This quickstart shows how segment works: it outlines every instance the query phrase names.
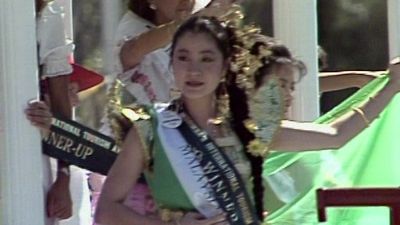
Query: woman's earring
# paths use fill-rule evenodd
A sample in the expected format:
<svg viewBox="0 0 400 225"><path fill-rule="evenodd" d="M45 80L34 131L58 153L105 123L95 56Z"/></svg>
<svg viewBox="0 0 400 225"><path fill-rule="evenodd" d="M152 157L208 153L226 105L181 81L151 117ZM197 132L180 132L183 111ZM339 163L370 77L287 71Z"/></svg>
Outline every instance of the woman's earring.
<svg viewBox="0 0 400 225"><path fill-rule="evenodd" d="M227 88L226 79L224 76L220 81L219 88L218 86L217 93L217 117L211 120L210 120L213 124L218 125L224 122L226 122L226 120L229 116L229 98Z"/></svg>
<svg viewBox="0 0 400 225"><path fill-rule="evenodd" d="M152 10L156 10L157 8L155 4L154 3L150 3L150 6L149 6Z"/></svg>

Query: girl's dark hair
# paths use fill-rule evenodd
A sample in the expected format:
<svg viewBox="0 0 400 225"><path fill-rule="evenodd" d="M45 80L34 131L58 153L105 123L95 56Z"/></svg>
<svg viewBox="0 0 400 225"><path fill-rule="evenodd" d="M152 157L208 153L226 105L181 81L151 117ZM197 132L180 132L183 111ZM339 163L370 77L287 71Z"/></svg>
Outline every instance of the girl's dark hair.
<svg viewBox="0 0 400 225"><path fill-rule="evenodd" d="M260 87L262 81L264 77L272 73L274 68L277 66L286 65L291 65L299 69L300 74L300 78L306 74L306 68L303 62L293 57L289 49L284 45L280 43L275 39L262 35L257 35L253 38L256 40L249 52L254 55L259 55L261 51L260 48L265 46L271 53L271 54L261 59L263 64L263 66L258 69L254 75L255 85L256 88Z"/></svg>
<svg viewBox="0 0 400 225"><path fill-rule="evenodd" d="M151 9L150 7L150 3L146 0L129 0L128 5L128 9L130 10L139 16L153 23L155 23L155 10Z"/></svg>
<svg viewBox="0 0 400 225"><path fill-rule="evenodd" d="M267 47L271 54L261 59L263 64L256 72L254 76L255 87L257 88L261 86L263 78L271 74L276 66L285 65L292 65L298 68L302 77L305 73L305 67L302 62L292 57L292 55L287 47L279 43L273 39L263 35L257 35L252 38L254 38L254 42L249 52L254 55L259 55L261 52L260 47L263 46ZM248 131L243 122L244 121L249 118L249 108L247 102L247 96L244 89L239 88L236 84L236 74L230 71L227 88L229 95L229 101L233 127L244 146L248 145L250 141L254 139L254 135ZM250 161L251 165L253 180L253 191L257 215L261 218L263 218L263 205L264 193L262 173L263 169L263 157L256 157L250 154L246 150L246 154ZM235 40L236 45L244 46L239 40Z"/></svg>
<svg viewBox="0 0 400 225"><path fill-rule="evenodd" d="M220 21L213 17L205 17L201 16L199 17L191 17L181 25L175 33L172 41L171 50L171 59L173 59L174 50L176 46L178 40L185 34L189 32L194 33L202 33L207 34L212 37L216 44L218 48L222 53L224 60L231 56L231 30L224 27Z"/></svg>

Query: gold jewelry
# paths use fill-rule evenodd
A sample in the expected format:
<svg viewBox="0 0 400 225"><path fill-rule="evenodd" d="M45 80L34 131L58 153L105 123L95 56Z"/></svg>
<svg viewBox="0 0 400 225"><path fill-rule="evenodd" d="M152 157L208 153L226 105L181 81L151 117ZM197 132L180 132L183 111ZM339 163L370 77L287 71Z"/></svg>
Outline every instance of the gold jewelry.
<svg viewBox="0 0 400 225"><path fill-rule="evenodd" d="M230 115L229 106L229 97L226 88L226 84L225 79L222 79L219 85L220 85L217 95L217 114L215 118L209 120L212 124L219 125L223 123L228 119Z"/></svg>
<svg viewBox="0 0 400 225"><path fill-rule="evenodd" d="M184 212L179 210L173 210L164 208L160 208L158 211L159 216L161 220L165 222L169 222L173 221L178 225L180 225L180 219L184 216Z"/></svg>
<svg viewBox="0 0 400 225"><path fill-rule="evenodd" d="M365 123L367 127L369 126L370 122L361 108L357 107L353 107L352 109L355 113L359 114Z"/></svg>

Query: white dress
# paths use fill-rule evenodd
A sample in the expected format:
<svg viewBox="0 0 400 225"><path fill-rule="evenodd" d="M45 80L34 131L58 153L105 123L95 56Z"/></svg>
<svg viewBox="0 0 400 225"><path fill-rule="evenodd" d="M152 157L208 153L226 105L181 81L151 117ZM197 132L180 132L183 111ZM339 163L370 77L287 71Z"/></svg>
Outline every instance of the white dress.
<svg viewBox="0 0 400 225"><path fill-rule="evenodd" d="M147 104L153 101L167 102L170 98L170 89L173 84L173 76L170 67L169 45L154 51L144 56L141 62L135 67L125 72L122 71L122 67L119 58L120 51L123 44L126 40L130 40L135 38L154 27L154 25L148 21L138 16L129 10L123 17L117 29L115 40L116 40L117 45L114 52L114 66L114 70L118 77L123 83L128 91L137 98L139 102ZM146 87L149 83L150 87Z"/></svg>
<svg viewBox="0 0 400 225"><path fill-rule="evenodd" d="M37 20L37 34L39 62L42 67L41 79L44 79L69 74L72 72L72 68L67 58L71 55L73 48L72 43L66 43L62 15L62 9L56 2L50 2L41 11ZM52 218L46 218L46 225L87 225L91 224L90 201L89 192L86 175L81 169L71 166L71 176L70 187L73 204L73 216L67 220L58 221ZM43 184L45 197L54 180L56 171L55 166L50 166L50 157L43 155Z"/></svg>
<svg viewBox="0 0 400 225"><path fill-rule="evenodd" d="M140 17L131 11L130 10L124 14L118 25L114 39L116 44L113 53L113 71L111 75L113 79L117 78L122 82L129 93L137 99L137 103L144 104L148 104L154 101L161 102L166 102L170 100L170 90L174 83L173 75L170 66L170 58L169 53L170 45L164 47L156 50L146 55L140 63L135 67L127 71L123 72L119 54L124 43L127 41L135 38L154 27L154 24ZM101 119L103 124L100 130L103 134L111 136L111 130L105 116Z"/></svg>

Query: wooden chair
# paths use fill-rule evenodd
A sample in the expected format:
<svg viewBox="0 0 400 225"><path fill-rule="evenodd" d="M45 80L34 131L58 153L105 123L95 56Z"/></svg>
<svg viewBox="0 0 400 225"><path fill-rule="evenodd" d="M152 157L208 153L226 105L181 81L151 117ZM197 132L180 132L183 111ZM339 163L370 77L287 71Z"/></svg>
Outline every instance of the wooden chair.
<svg viewBox="0 0 400 225"><path fill-rule="evenodd" d="M390 208L391 225L400 225L400 188L336 188L332 189L317 189L317 196L318 218L319 222L323 222L327 221L326 212L326 207L344 207L348 206L352 207L363 206L385 206Z"/></svg>

